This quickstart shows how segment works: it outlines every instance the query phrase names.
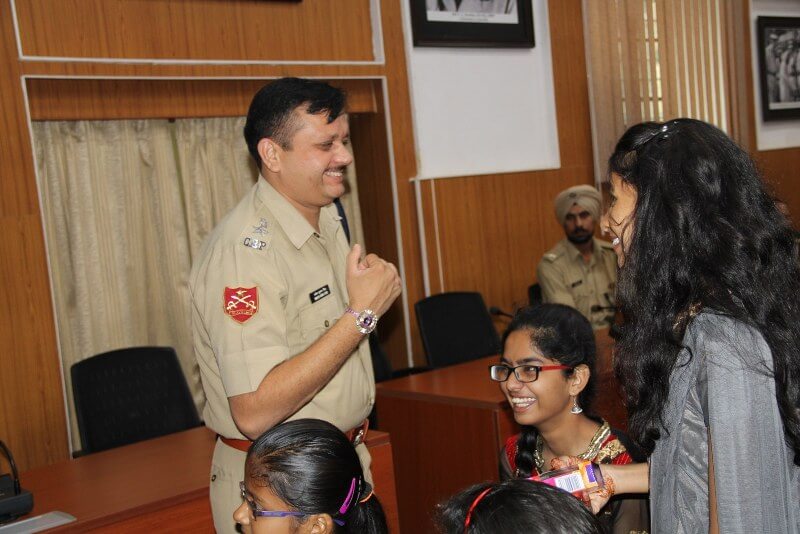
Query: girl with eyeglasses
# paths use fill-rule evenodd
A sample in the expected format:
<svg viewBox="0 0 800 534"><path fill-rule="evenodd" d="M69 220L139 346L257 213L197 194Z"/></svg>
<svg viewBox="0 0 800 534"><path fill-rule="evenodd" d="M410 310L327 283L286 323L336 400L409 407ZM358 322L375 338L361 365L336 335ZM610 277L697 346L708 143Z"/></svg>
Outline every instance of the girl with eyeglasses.
<svg viewBox="0 0 800 534"><path fill-rule="evenodd" d="M341 431L329 423L315 419L298 419L275 426L260 436L249 448L245 465L245 480L240 483L244 503L233 514L245 534L321 534L336 533L387 534L388 530L382 506L364 478L362 467L354 447Z"/></svg>
<svg viewBox="0 0 800 534"><path fill-rule="evenodd" d="M576 457L602 464L625 464L643 460L631 445L626 436L592 413L591 404L595 393L594 370L596 351L594 333L588 320L575 309L561 304L544 304L539 306L524 308L517 312L503 336L503 353L499 364L490 367L490 377L498 382L512 409L515 420L522 426L522 433L508 438L501 459L501 479L526 478L550 470L553 459L566 456ZM649 528L646 500L642 498L613 499L601 512L600 519L607 531L615 533L646 532Z"/></svg>

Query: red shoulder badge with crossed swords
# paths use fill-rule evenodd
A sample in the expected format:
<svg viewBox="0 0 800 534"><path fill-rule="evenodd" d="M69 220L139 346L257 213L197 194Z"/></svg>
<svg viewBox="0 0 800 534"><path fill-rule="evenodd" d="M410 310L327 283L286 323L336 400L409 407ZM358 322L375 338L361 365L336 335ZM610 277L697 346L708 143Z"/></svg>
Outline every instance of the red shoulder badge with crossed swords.
<svg viewBox="0 0 800 534"><path fill-rule="evenodd" d="M238 287L233 288L225 287L224 294L224 309L226 314L239 323L244 323L258 312L258 288L254 287L250 288Z"/></svg>

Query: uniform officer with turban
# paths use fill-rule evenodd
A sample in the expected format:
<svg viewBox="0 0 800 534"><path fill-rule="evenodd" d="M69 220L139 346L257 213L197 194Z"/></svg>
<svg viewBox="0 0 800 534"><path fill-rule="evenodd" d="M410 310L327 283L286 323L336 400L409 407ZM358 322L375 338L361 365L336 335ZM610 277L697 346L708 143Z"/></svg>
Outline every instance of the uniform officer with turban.
<svg viewBox="0 0 800 534"><path fill-rule="evenodd" d="M599 192L593 187L588 185L579 185L564 190L555 198L555 211L557 219L563 226L566 236L544 255L537 268L537 276L542 292L544 302L559 303L574 307L586 317L595 329L610 326L614 316L614 293L617 263L615 254L610 243L594 238L595 226L600 217L601 199Z"/></svg>

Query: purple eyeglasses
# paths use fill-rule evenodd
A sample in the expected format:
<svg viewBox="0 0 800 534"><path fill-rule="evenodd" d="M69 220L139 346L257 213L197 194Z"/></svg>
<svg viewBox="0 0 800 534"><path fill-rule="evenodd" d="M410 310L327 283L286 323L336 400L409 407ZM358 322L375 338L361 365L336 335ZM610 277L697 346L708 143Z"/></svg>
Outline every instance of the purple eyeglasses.
<svg viewBox="0 0 800 534"><path fill-rule="evenodd" d="M255 518L262 517L284 517L289 516L302 517L308 514L296 511L283 511L263 510L255 501L249 491L246 489L243 480L239 484L242 498L247 504Z"/></svg>
<svg viewBox="0 0 800 534"><path fill-rule="evenodd" d="M249 507L255 518L260 517L286 517L288 516L301 517L308 515L308 514L296 511L275 511L262 509L255 501L251 493L247 490L243 481L240 481L239 485L242 499ZM352 503L355 496L355 492L357 480L353 477L348 494L338 512L341 516L346 513ZM345 521L337 518L331 518L337 526L344 526Z"/></svg>

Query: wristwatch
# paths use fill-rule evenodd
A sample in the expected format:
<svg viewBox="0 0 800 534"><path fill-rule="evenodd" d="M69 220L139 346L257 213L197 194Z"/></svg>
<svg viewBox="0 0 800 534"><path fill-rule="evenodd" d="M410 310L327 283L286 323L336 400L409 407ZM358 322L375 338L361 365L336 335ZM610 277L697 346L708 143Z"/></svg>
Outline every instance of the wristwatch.
<svg viewBox="0 0 800 534"><path fill-rule="evenodd" d="M348 306L345 311L345 312L354 316L355 318L355 324L361 334L369 334L376 328L378 321L378 316L371 309L364 309L361 313L357 312Z"/></svg>

